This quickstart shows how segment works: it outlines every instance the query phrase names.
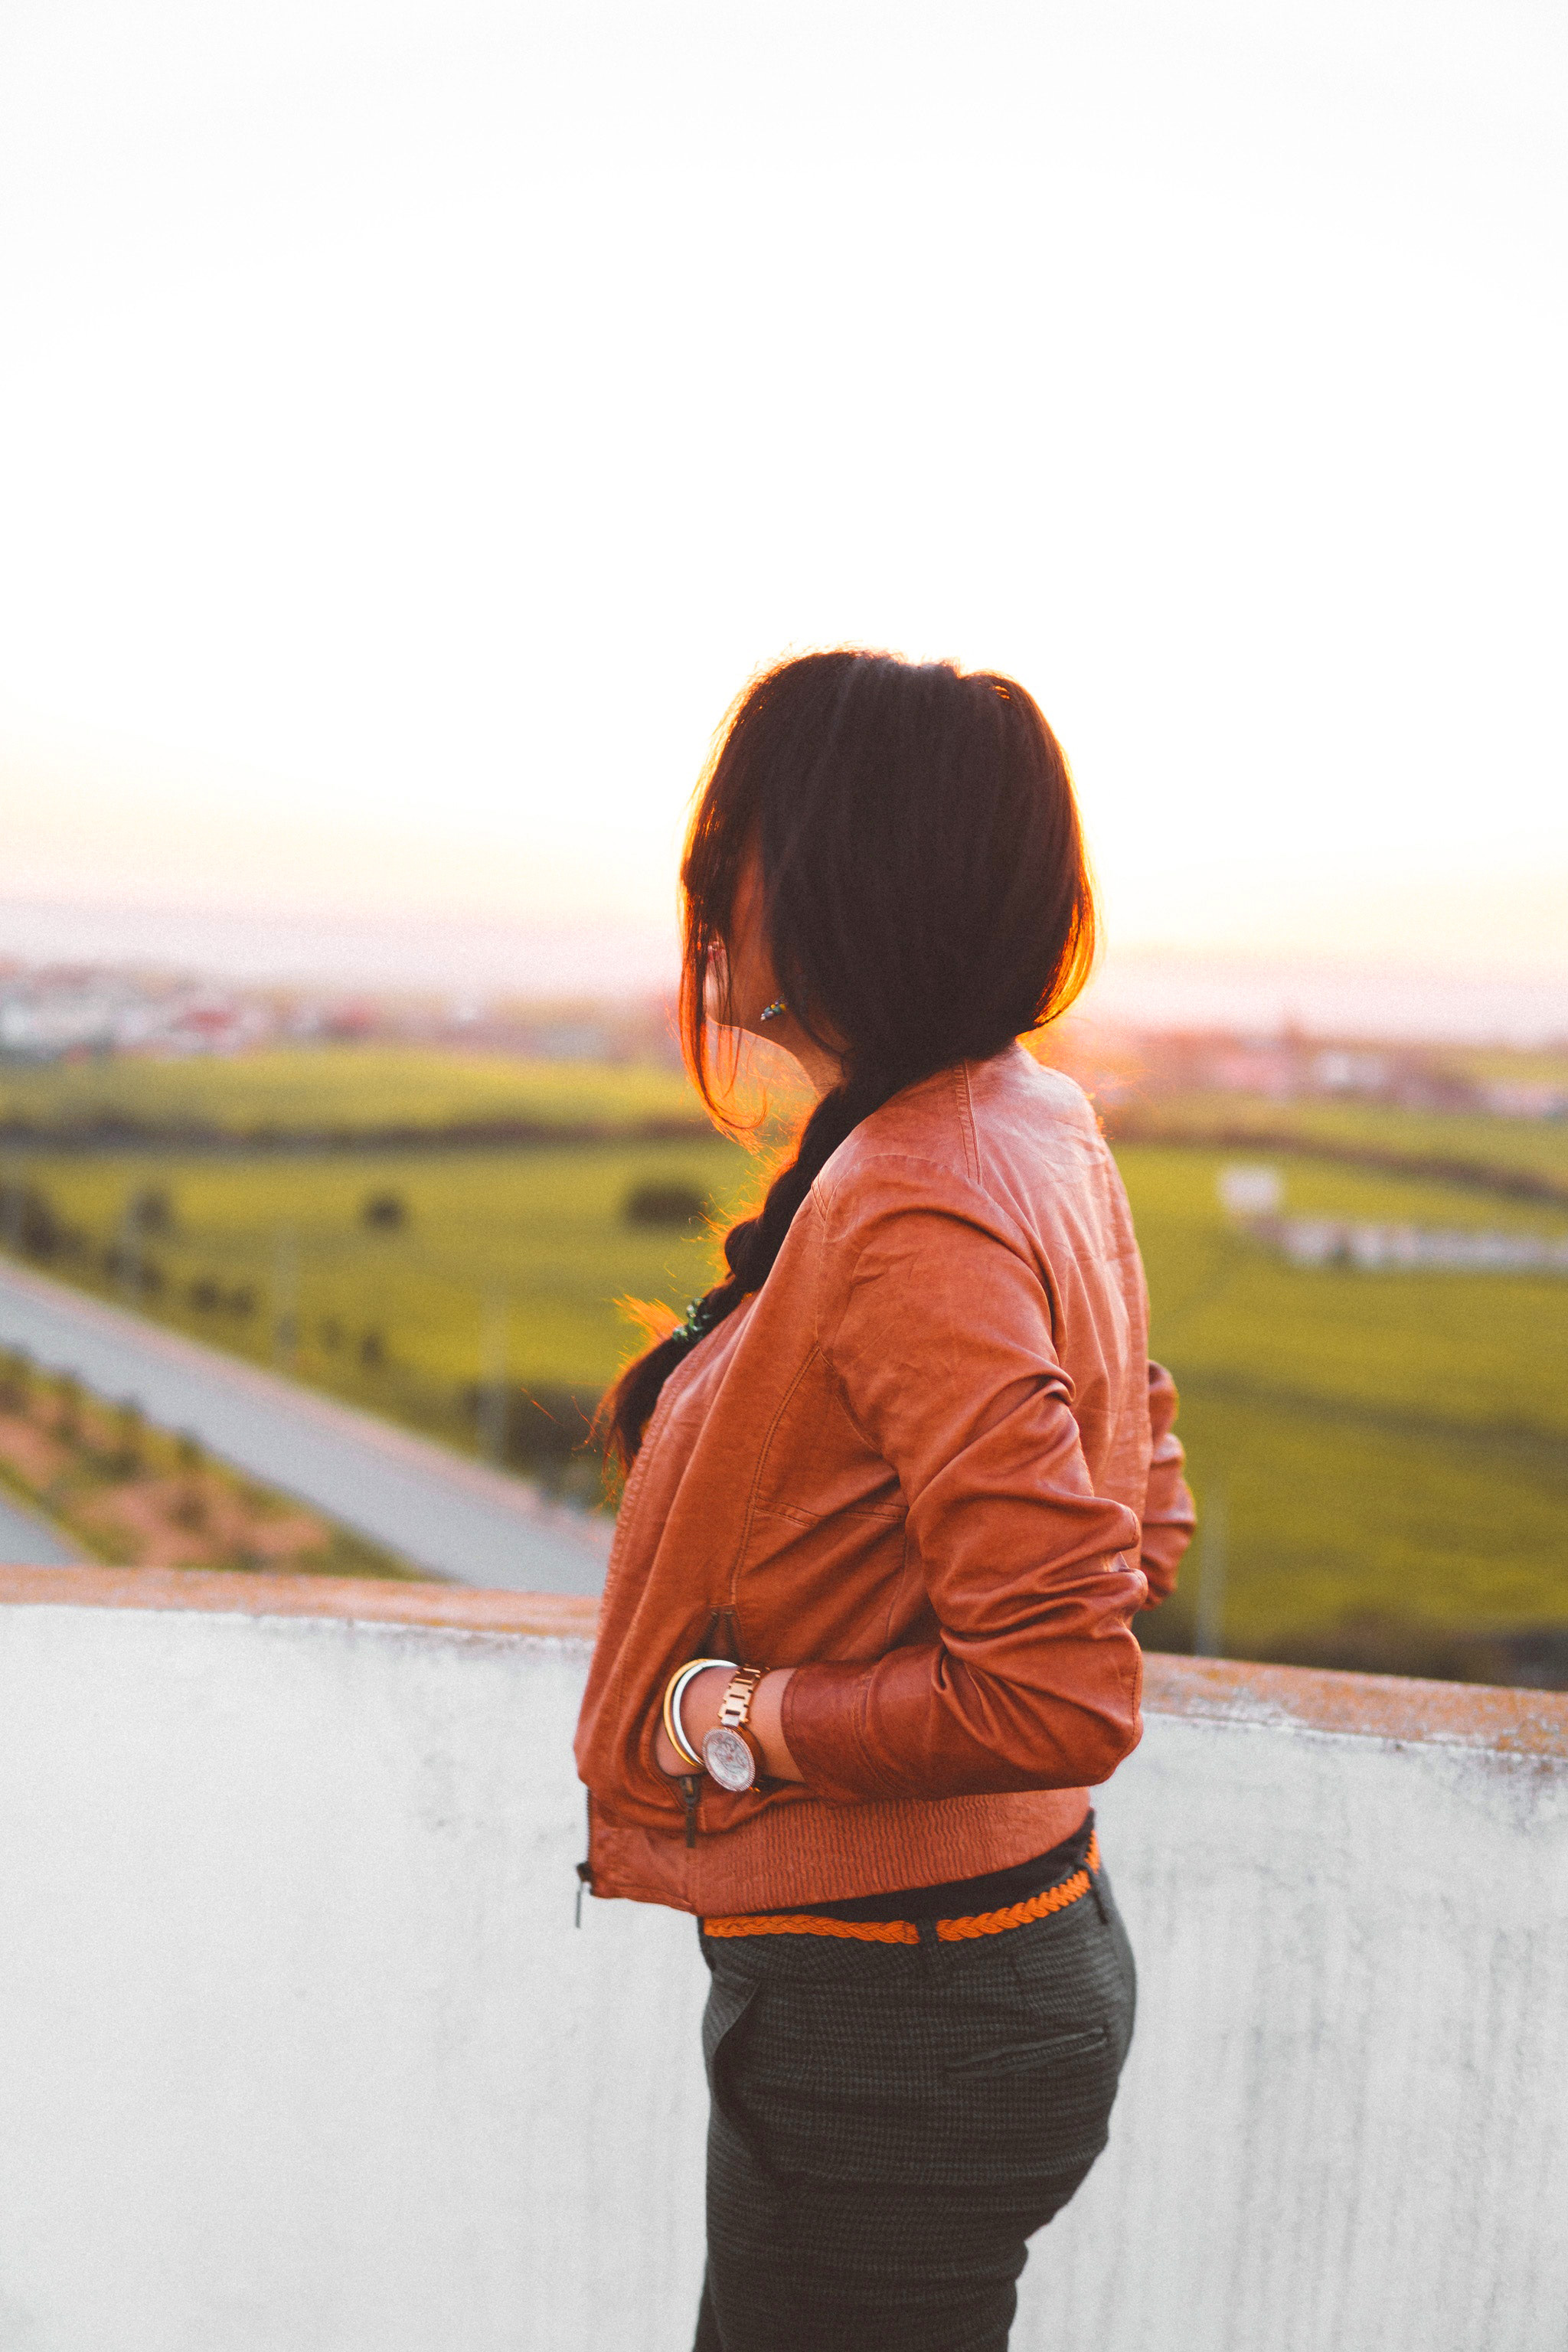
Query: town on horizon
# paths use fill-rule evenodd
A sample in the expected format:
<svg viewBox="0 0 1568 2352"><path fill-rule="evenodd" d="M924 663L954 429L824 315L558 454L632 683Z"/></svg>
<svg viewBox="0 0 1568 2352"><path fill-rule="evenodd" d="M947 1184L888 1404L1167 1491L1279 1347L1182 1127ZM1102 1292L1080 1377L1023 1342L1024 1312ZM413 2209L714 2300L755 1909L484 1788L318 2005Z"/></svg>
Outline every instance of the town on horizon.
<svg viewBox="0 0 1568 2352"><path fill-rule="evenodd" d="M680 1066L672 987L546 991L412 988L258 981L86 959L43 962L0 953L0 1065L235 1055L298 1045L399 1045L557 1062ZM1394 1018L1380 1034L1375 1003L1363 1003L1360 1021L1336 1024L1334 999L1310 1008L1331 1017L1314 1020L1262 998L1249 1005L1239 980L1226 996L1195 972L1187 990L1127 987L1116 971L1042 1041L1042 1055L1070 1070L1108 1109L1134 1096L1201 1089L1292 1099L1320 1097L1531 1119L1568 1118L1568 1003L1555 1032L1542 1024L1535 1034L1433 1025L1425 1034Z"/></svg>

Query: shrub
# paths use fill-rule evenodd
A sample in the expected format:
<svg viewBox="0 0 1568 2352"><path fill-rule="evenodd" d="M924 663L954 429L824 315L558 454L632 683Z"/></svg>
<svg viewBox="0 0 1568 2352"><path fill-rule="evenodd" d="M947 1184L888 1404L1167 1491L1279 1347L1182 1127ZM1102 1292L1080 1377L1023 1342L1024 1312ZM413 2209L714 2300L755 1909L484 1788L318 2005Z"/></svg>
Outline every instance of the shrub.
<svg viewBox="0 0 1568 2352"><path fill-rule="evenodd" d="M205 1527L208 1516L208 1497L199 1477L193 1475L181 1482L173 1500L171 1515L176 1525L189 1531L198 1531Z"/></svg>
<svg viewBox="0 0 1568 2352"><path fill-rule="evenodd" d="M125 1399L119 1406L117 1417L117 1441L110 1459L110 1467L121 1475L132 1476L142 1466L145 1433L143 1413L136 1399Z"/></svg>
<svg viewBox="0 0 1568 2352"><path fill-rule="evenodd" d="M556 1486L574 1464L586 1465L595 1484L598 1476L598 1454L588 1451L588 1438L598 1399L595 1393L546 1383L530 1387L509 1381L504 1388L500 1418L502 1460ZM479 1433L493 1429L494 1402L489 1383L474 1382L462 1391L460 1402L466 1418Z"/></svg>
<svg viewBox="0 0 1568 2352"><path fill-rule="evenodd" d="M126 1223L131 1230L142 1235L170 1235L175 1231L175 1220L169 1192L160 1187L147 1187L133 1194L127 1206Z"/></svg>
<svg viewBox="0 0 1568 2352"><path fill-rule="evenodd" d="M139 1293L157 1296L165 1288L165 1276L162 1266L139 1246L127 1247L114 1243L104 1251L102 1260L105 1271L117 1282L121 1282Z"/></svg>
<svg viewBox="0 0 1568 2352"><path fill-rule="evenodd" d="M627 1197L623 1211L626 1221L634 1226L684 1229L701 1221L707 1213L706 1197L692 1184L678 1181L653 1181L637 1185Z"/></svg>
<svg viewBox="0 0 1568 2352"><path fill-rule="evenodd" d="M32 1184L8 1183L0 1188L0 1231L8 1245L36 1259L49 1260L59 1255L67 1243L66 1230L59 1220L47 1193Z"/></svg>

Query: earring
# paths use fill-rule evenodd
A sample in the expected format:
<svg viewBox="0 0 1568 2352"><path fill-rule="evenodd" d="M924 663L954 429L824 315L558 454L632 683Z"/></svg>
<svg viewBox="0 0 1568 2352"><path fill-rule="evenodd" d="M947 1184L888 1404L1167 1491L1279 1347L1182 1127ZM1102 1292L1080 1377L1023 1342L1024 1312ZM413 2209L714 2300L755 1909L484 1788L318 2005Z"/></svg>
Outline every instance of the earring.
<svg viewBox="0 0 1568 2352"><path fill-rule="evenodd" d="M759 1018L760 1024L764 1024L787 1011L786 1002L780 996L760 1013Z"/></svg>

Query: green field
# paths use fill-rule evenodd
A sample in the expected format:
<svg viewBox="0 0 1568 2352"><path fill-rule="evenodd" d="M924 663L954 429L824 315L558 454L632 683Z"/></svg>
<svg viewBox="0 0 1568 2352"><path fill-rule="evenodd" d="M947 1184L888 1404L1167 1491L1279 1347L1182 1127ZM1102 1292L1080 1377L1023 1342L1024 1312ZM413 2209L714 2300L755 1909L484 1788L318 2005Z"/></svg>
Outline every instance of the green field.
<svg viewBox="0 0 1568 2352"><path fill-rule="evenodd" d="M502 1055L374 1044L351 1046L277 1048L231 1059L203 1057L177 1061L91 1058L44 1066L0 1065L0 1129L35 1128L72 1137L100 1129L205 1130L231 1139L343 1138L405 1129L416 1135L507 1125L621 1132L672 1122L699 1128L703 1118L679 1067L533 1061Z"/></svg>
<svg viewBox="0 0 1568 2352"><path fill-rule="evenodd" d="M1527 1635L1568 1643L1568 1282L1560 1278L1293 1268L1224 1218L1215 1180L1230 1150L1128 1141L1119 1147L1151 1278L1154 1349L1177 1372L1194 1486L1226 1520L1224 1646L1233 1653L1503 1676ZM712 1133L628 1140L655 1101L661 1118L690 1114L691 1101L669 1073L573 1073L541 1065L530 1076L534 1108L552 1100L606 1139L486 1150L91 1150L14 1143L0 1154L0 1177L46 1201L57 1232L51 1271L463 1445L490 1447L586 1495L597 1474L581 1445L584 1416L632 1341L614 1301L624 1293L681 1305L710 1278L712 1234L630 1222L630 1196L649 1184L686 1186L725 1219L757 1185L760 1161ZM1564 1232L1568 1208L1312 1156L1309 1106L1299 1107L1304 1151L1271 1150L1292 1213ZM256 1063L179 1066L204 1119L239 1134L258 1117L299 1129L301 1100L329 1127L333 1065L362 1129L405 1121L411 1096L384 1060L360 1052L316 1055L308 1087L290 1096ZM1563 1128L1477 1118L1441 1120L1442 1156L1490 1166L1564 1167ZM1363 1139L1415 1160L1437 1155L1430 1118L1330 1107L1332 1139ZM440 1075L416 1056L432 1128L466 1119L473 1063ZM1196 1569L1151 1637L1183 1647L1193 1638ZM1281 1107L1226 1097L1226 1130L1279 1129ZM478 1391L503 1378L510 1396L504 1423L486 1420ZM393 1196L404 1222L367 1227L365 1203ZM134 1116L147 1108L130 1082L153 1065L124 1065L123 1102ZM520 1065L501 1065L517 1102Z"/></svg>
<svg viewBox="0 0 1568 2352"><path fill-rule="evenodd" d="M1225 1220L1216 1203L1221 1153L1140 1146L1120 1150L1151 1282L1153 1348L1175 1370L1183 1391L1182 1424L1201 1502L1222 1495L1226 1526L1225 1646L1241 1654L1325 1656L1373 1664L1411 1659L1415 1627L1430 1636L1418 1663L1439 1671L1445 1655L1529 1626L1568 1628L1568 1282L1559 1278L1294 1268ZM1563 1232L1563 1213L1301 1160L1280 1160L1290 1212ZM1189 1638L1201 1552L1169 1631Z"/></svg>

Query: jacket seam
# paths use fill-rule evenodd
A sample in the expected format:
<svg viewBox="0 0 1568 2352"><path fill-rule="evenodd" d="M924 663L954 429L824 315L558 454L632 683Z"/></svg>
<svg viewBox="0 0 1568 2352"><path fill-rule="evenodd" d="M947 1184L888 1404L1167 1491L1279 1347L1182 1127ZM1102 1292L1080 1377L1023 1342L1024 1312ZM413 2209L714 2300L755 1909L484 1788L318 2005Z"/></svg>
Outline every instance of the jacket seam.
<svg viewBox="0 0 1568 2352"><path fill-rule="evenodd" d="M821 1300L822 1265L819 1258L813 1316L816 1344L850 1423L861 1439L878 1459L886 1462L887 1456L858 1415L841 1371L834 1358L831 1340L824 1335ZM1028 1246L1028 1237L1002 1206L982 1194L999 1219L1015 1230L1025 1247L1016 1253L1034 1267L1040 1267L1037 1253ZM1052 1330L1053 1346L1058 1339L1057 1303L1050 1280L1046 1273L1039 1273ZM840 1286L846 1293L853 1286L856 1271L869 1244L868 1240L862 1243ZM959 1213L951 1202L933 1202L927 1213L950 1215ZM937 1165L917 1155L888 1153L881 1157L913 1160L920 1166ZM847 1306L847 1297L837 1319L841 1323ZM899 1491L904 1493L901 1478Z"/></svg>
<svg viewBox="0 0 1568 2352"><path fill-rule="evenodd" d="M931 1171L945 1180L945 1189L931 1188L925 1199L909 1205L913 1212L974 1220L974 1203L963 1198L963 1187L972 1192L996 1223L1005 1227L1018 1255L1037 1264L1042 1255L1039 1245L1010 1207L966 1171L956 1178L951 1165L928 1154L889 1147L867 1152L863 1164L868 1167L900 1167ZM835 1186L831 1192L824 1190L819 1196L825 1214L825 1228L831 1224L837 1208L840 1187Z"/></svg>
<svg viewBox="0 0 1568 2352"><path fill-rule="evenodd" d="M851 1717L857 1749L861 1760L865 1777L879 1792L890 1797L902 1793L896 1782L888 1779L885 1767L879 1764L869 1741L868 1727L871 1673L868 1668L857 1689Z"/></svg>
<svg viewBox="0 0 1568 2352"><path fill-rule="evenodd" d="M894 1478L900 1498L901 1514L906 1527L906 1555L908 1497L901 1479L857 1412L841 1372L834 1359L829 1342L824 1338L821 1295L827 1234L826 1218L823 1222L822 1245L818 1251L812 1302L814 1344L842 1411L861 1443L877 1461L883 1463Z"/></svg>
<svg viewBox="0 0 1568 2352"><path fill-rule="evenodd" d="M816 1528L829 1521L842 1518L861 1519L886 1526L902 1527L907 1521L907 1511L901 1504L875 1505L866 1504L837 1505L829 1509L816 1510L782 1501L756 1504L753 1517L782 1518L809 1528Z"/></svg>
<svg viewBox="0 0 1568 2352"><path fill-rule="evenodd" d="M758 1452L741 1532L726 1580L727 1596L739 1627L739 1580L743 1568L757 1509L757 1499L766 1462L780 1423L804 1378L820 1352L815 1343L803 1359L778 1403Z"/></svg>
<svg viewBox="0 0 1568 2352"><path fill-rule="evenodd" d="M902 1516L902 1538L900 1573L889 1592L883 1632L882 1654L887 1654L892 1644L892 1631L898 1605L910 1574L910 1539L907 1508Z"/></svg>
<svg viewBox="0 0 1568 2352"><path fill-rule="evenodd" d="M871 1677L876 1661L867 1665L854 1689L847 1724L861 1777L878 1800L898 1798L909 1794L896 1778L889 1777L884 1765L879 1760L868 1738L868 1723Z"/></svg>
<svg viewBox="0 0 1568 2352"><path fill-rule="evenodd" d="M955 1076L960 1127L964 1147L966 1171L978 1189L984 1190L977 1129L974 1115L969 1061L956 1065Z"/></svg>

